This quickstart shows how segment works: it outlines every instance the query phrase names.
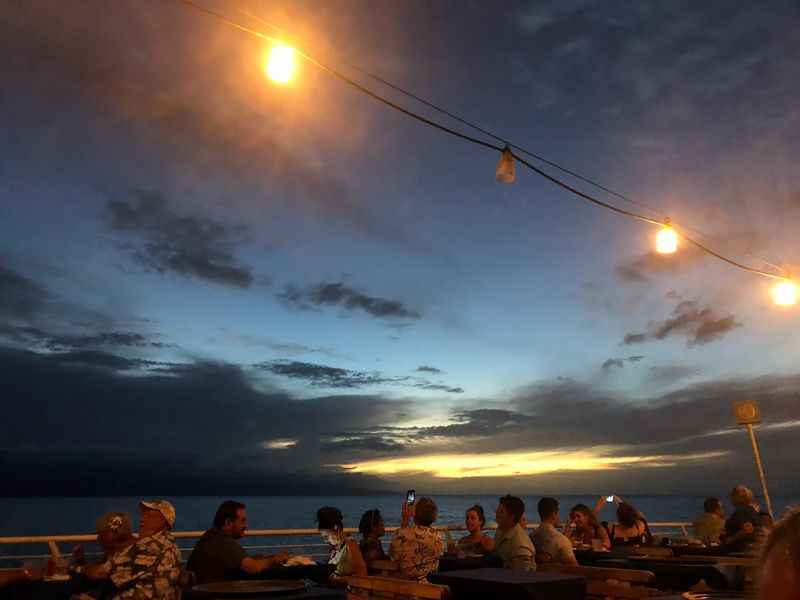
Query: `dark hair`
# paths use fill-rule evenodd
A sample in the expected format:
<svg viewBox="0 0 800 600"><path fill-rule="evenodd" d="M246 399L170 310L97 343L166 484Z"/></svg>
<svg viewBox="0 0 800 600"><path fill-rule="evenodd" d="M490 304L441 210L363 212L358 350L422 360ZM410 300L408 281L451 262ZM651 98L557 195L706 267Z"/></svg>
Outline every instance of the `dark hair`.
<svg viewBox="0 0 800 600"><path fill-rule="evenodd" d="M213 522L214 527L221 528L225 525L227 521L233 521L236 519L238 511L246 508L245 505L239 502L231 500L227 500L218 507Z"/></svg>
<svg viewBox="0 0 800 600"><path fill-rule="evenodd" d="M323 506L316 512L316 521L320 530L339 530L343 529L343 517L341 511L337 508L329 506Z"/></svg>
<svg viewBox="0 0 800 600"><path fill-rule="evenodd" d="M525 504L520 498L509 495L499 498L499 503L504 507L507 512L513 516L515 524L518 523L525 512Z"/></svg>
<svg viewBox="0 0 800 600"><path fill-rule="evenodd" d="M721 507L721 503L719 499L714 497L710 497L705 499L704 504L704 511L708 513L712 513L718 511Z"/></svg>
<svg viewBox="0 0 800 600"><path fill-rule="evenodd" d="M572 507L570 514L578 512L586 516L592 528L596 529L596 528L600 526L596 516L594 512L585 504L579 503Z"/></svg>
<svg viewBox="0 0 800 600"><path fill-rule="evenodd" d="M486 522L484 510L482 506L478 504L476 504L466 510L465 515L472 511L476 512L482 527L484 527Z"/></svg>
<svg viewBox="0 0 800 600"><path fill-rule="evenodd" d="M431 498L423 497L417 501L414 511L414 522L419 525L426 526L430 526L436 519L438 515L438 509L436 504Z"/></svg>
<svg viewBox="0 0 800 600"><path fill-rule="evenodd" d="M365 537L370 535L376 526L383 521L383 519L379 509L375 508L374 509L368 510L362 515L359 525L359 532Z"/></svg>
<svg viewBox="0 0 800 600"><path fill-rule="evenodd" d="M620 524L626 527L634 527L637 520L643 520L637 509L632 505L626 502L621 502L618 506L616 513L618 521Z"/></svg>
<svg viewBox="0 0 800 600"><path fill-rule="evenodd" d="M550 497L543 497L538 501L537 509L541 520L545 520L558 512L559 508L558 500Z"/></svg>

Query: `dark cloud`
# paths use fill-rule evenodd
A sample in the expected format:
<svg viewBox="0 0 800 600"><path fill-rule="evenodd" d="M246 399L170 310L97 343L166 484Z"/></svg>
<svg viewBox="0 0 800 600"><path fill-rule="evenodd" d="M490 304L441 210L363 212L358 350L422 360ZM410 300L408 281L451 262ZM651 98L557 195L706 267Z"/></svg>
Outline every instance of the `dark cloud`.
<svg viewBox="0 0 800 600"><path fill-rule="evenodd" d="M697 368L686 365L662 365L658 366L653 366L648 369L646 377L646 382L651 385L658 386L666 386L674 384L684 379L699 375L701 371Z"/></svg>
<svg viewBox="0 0 800 600"><path fill-rule="evenodd" d="M413 387L426 390L433 391L443 391L449 393L454 393L459 394L464 393L464 389L460 387L453 387L442 384L438 384L426 382L420 382L413 384Z"/></svg>
<svg viewBox="0 0 800 600"><path fill-rule="evenodd" d="M454 424L450 425L423 428L418 431L417 435L421 438L426 436L433 437L449 437L494 436L504 432L516 430L532 421L532 417L514 411L503 409L473 409L456 412L452 417Z"/></svg>
<svg viewBox="0 0 800 600"><path fill-rule="evenodd" d="M426 373L439 374L443 372L439 369L431 366L422 365L418 367L417 366L416 372L424 372Z"/></svg>
<svg viewBox="0 0 800 600"><path fill-rule="evenodd" d="M715 309L709 306L701 308L697 300L683 300L676 307L672 313L673 317L662 321L650 322L647 333L631 333L624 335L623 344L629 345L644 342L650 340L662 340L674 336L684 336L687 340L687 346L703 345L723 338L725 334L743 325L737 320L734 315L720 316Z"/></svg>
<svg viewBox="0 0 800 600"><path fill-rule="evenodd" d="M640 355L636 355L625 358L609 358L602 364L601 368L606 371L607 371L614 367L623 368L625 362L636 363L640 361L646 357Z"/></svg>
<svg viewBox="0 0 800 600"><path fill-rule="evenodd" d="M360 451L371 454L377 453L384 454L391 454L395 455L403 452L405 448L404 444L382 438L381 437L369 436L370 437L353 438L334 441L326 443L321 446L321 451L334 453Z"/></svg>
<svg viewBox="0 0 800 600"><path fill-rule="evenodd" d="M256 367L274 374L305 381L315 387L344 388L356 388L366 386L383 384L404 383L409 381L409 377L385 377L377 372L364 372L298 361L280 360L267 363L260 363Z"/></svg>
<svg viewBox="0 0 800 600"><path fill-rule="evenodd" d="M30 319L50 298L47 290L28 278L8 268L0 266L0 316L6 318Z"/></svg>
<svg viewBox="0 0 800 600"><path fill-rule="evenodd" d="M257 369L274 374L304 381L313 387L336 388L358 388L368 386L382 385L407 387L431 391L439 391L458 394L465 392L462 388L431 382L422 378L405 376L386 376L377 371L369 372L352 370L306 362L286 360L278 360L254 365Z"/></svg>
<svg viewBox="0 0 800 600"><path fill-rule="evenodd" d="M419 319L421 315L416 311L411 309L400 301L370 296L356 290L340 282L335 283L321 283L315 286L303 289L290 285L278 296L281 301L288 306L302 310L313 310L322 306L337 306L350 311L363 311L377 318L398 319Z"/></svg>
<svg viewBox="0 0 800 600"><path fill-rule="evenodd" d="M707 255L694 246L687 245L674 254L662 254L652 251L630 261L616 266L616 272L618 277L624 281L636 283L650 283L653 279L680 271L696 264Z"/></svg>
<svg viewBox="0 0 800 600"><path fill-rule="evenodd" d="M646 341L648 337L646 334L631 334L629 333L624 336L623 340L623 344L627 345L639 343L642 343Z"/></svg>
<svg viewBox="0 0 800 600"><path fill-rule="evenodd" d="M134 234L144 239L143 244L128 246L134 258L145 267L162 273L171 272L186 276L192 276L217 283L238 287L249 287L254 280L250 267L240 263L235 256L235 248L245 240L242 228L231 227L205 217L185 216L180 215L170 209L166 199L160 192L139 190L135 194L136 198L133 202L111 201L108 205L112 225L116 230Z"/></svg>
<svg viewBox="0 0 800 600"><path fill-rule="evenodd" d="M48 494L70 493L84 484L75 475L101 474L90 493L97 494L143 482L141 475L149 470L153 477L145 482L148 489L185 486L181 494L209 488L210 481L229 489L235 482L248 489L279 491L283 479L295 486L320 478L341 483L345 489L379 487L380 483L371 479L333 478L319 449L333 432L372 427L381 423L393 423L408 413L409 403L401 400L389 401L378 396L324 396L299 401L279 392L258 392L241 369L225 364L195 363L173 371L170 376L148 373L130 376L122 359L98 352L41 354L0 348L4 374L0 381L0 398L15 398L13 408L6 404L3 409L15 415L0 425L2 471L6 484L2 494L29 493L33 488ZM261 448L265 439L298 438L296 446L278 456ZM116 485L102 474L116 465ZM68 468L73 482L55 472ZM48 466L31 472L25 470L35 464ZM265 482L265 473L275 478Z"/></svg>

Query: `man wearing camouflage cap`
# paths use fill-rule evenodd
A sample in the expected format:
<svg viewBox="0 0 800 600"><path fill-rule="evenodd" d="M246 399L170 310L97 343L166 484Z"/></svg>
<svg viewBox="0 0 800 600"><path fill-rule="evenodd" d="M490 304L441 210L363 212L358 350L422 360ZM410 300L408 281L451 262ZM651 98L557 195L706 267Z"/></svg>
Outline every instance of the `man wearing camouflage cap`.
<svg viewBox="0 0 800 600"><path fill-rule="evenodd" d="M165 500L141 501L139 507L141 515L138 542L109 560L104 564L117 591L112 596L112 600L175 600L178 595L178 583L180 572L180 554L171 531L175 521L175 508Z"/></svg>
<svg viewBox="0 0 800 600"><path fill-rule="evenodd" d="M75 574L85 574L89 579L96 580L108 579L107 563L115 556L134 544L136 540L133 535L132 524L130 518L126 513L116 512L111 512L103 515L96 520L97 541L104 553L103 559L99 562L86 565L83 546L76 546L73 552L74 565L72 569Z"/></svg>

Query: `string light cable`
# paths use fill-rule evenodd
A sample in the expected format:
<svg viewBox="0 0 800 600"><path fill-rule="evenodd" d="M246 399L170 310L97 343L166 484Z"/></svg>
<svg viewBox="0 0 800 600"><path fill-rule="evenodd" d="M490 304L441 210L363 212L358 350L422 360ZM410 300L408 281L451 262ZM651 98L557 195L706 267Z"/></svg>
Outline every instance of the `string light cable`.
<svg viewBox="0 0 800 600"><path fill-rule="evenodd" d="M458 115L378 75L342 59L341 64L398 92L456 121L492 138L496 141L535 159L573 177L591 185L639 208L653 213L663 220L667 217L658 210L643 203L611 189L598 182L576 172L509 140ZM244 15L266 26L284 36L290 36L289 32L274 24L244 9L239 8L238 11Z"/></svg>
<svg viewBox="0 0 800 600"><path fill-rule="evenodd" d="M620 194L520 147L429 102L388 82L382 78L355 67L351 67L459 121L504 144L500 146L453 129L404 107L376 93L333 68L298 49L294 48L295 52L305 60L364 94L405 115L431 127L463 140L502 153L507 150L514 159L553 184L593 204L631 218L662 227L675 226L668 218L655 219L642 214L624 209L604 201L578 189L541 169L524 158L519 154L526 154L532 157L625 200L639 205L653 212L659 212ZM706 253L730 265L751 273L786 282L794 282L789 275L778 274L755 268L725 256L713 250L698 240L681 233L681 238ZM176 0L179 2L219 20L229 26L274 44L284 44L283 40L243 25L190 0Z"/></svg>

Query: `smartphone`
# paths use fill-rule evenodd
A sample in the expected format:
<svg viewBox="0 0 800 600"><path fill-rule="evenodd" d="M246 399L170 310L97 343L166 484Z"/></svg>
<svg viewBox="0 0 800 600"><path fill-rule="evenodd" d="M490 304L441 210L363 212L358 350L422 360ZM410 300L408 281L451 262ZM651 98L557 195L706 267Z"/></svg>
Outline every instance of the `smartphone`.
<svg viewBox="0 0 800 600"><path fill-rule="evenodd" d="M406 503L410 505L414 504L415 500L415 491L416 490L412 489L407 491L406 498Z"/></svg>
<svg viewBox="0 0 800 600"><path fill-rule="evenodd" d="M614 500L614 496L612 495L608 495L610 496L606 496L606 501L609 502L613 502Z"/></svg>

